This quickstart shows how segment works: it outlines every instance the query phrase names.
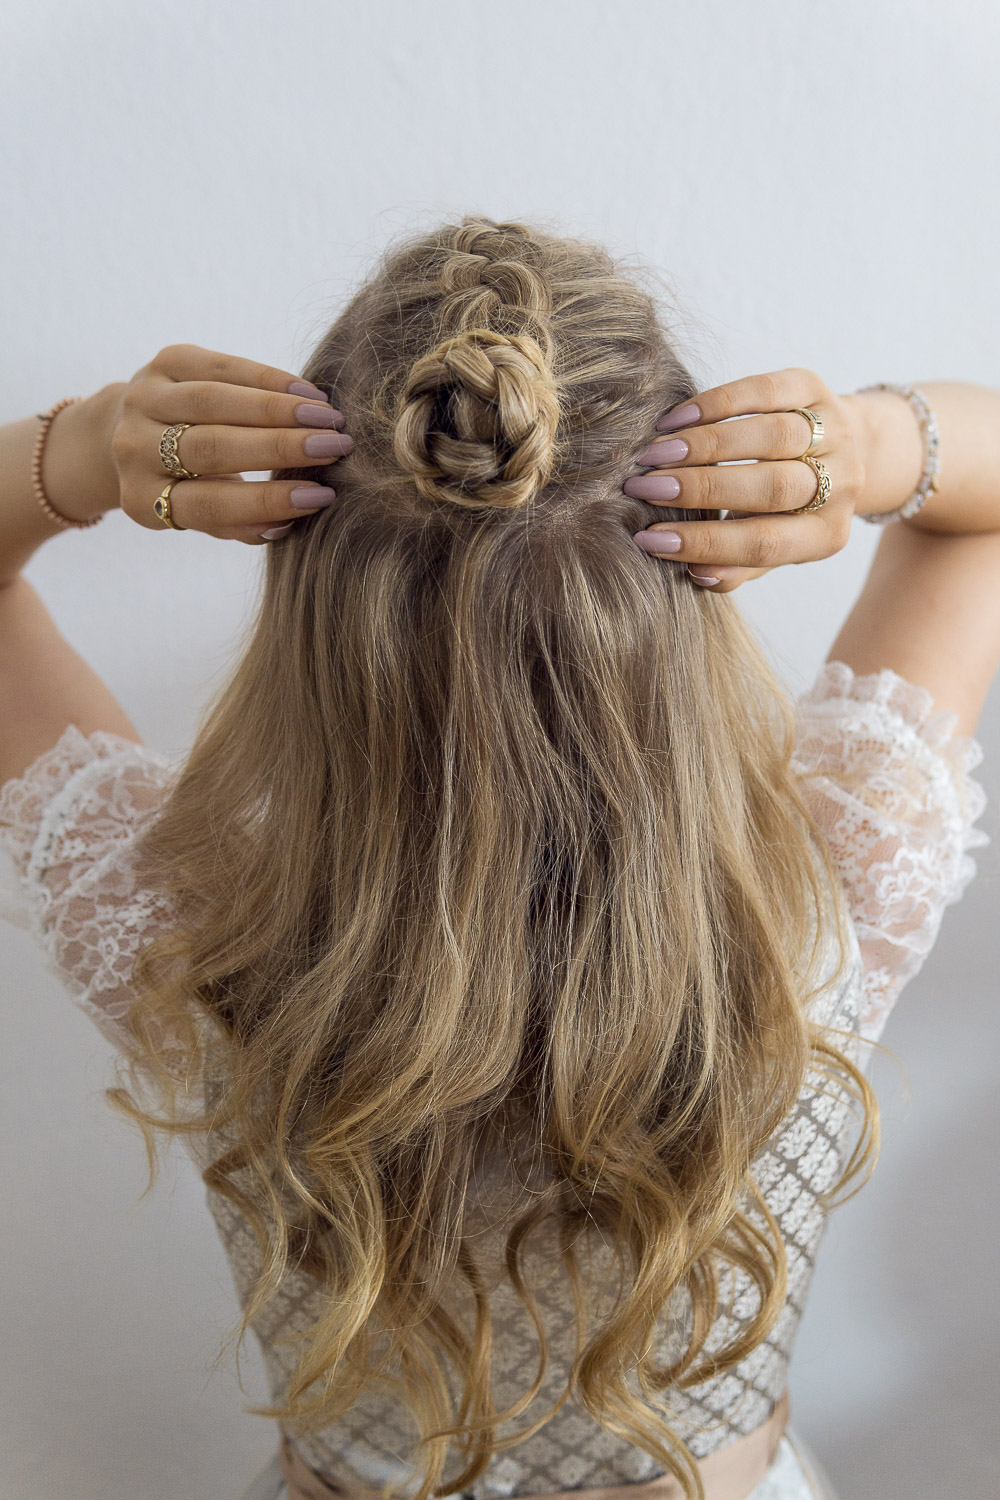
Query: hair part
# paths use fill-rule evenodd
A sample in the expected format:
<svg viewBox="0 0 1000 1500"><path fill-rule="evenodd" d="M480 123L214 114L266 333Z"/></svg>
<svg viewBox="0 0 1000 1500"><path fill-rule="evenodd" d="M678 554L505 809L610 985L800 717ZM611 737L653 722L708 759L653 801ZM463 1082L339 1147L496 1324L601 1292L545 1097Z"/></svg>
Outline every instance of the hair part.
<svg viewBox="0 0 1000 1500"><path fill-rule="evenodd" d="M506 1240L507 1271L545 1346L524 1257L536 1233L554 1225L577 1304L579 1352L567 1384L596 1419L635 1442L699 1496L697 1468L659 1409L631 1393L625 1377L671 1299L686 1288L695 1310L689 1346L666 1368L638 1360L646 1394L694 1384L736 1364L774 1325L786 1292L785 1247L753 1179L752 1163L796 1099L810 1067L839 1080L861 1106L862 1128L840 1188L874 1164L878 1114L865 1076L805 1015L808 996L833 977L813 969L837 910L838 877L791 774L791 705L731 599L699 591L681 567L645 556L631 538L652 520L692 515L632 500L620 489L659 414L697 392L666 336L651 297L601 249L504 223L472 218L394 248L321 341L304 373L344 410L356 449L336 466L337 505L308 518L268 553L265 593L250 644L204 722L178 782L138 848L146 880L173 898L179 925L141 955L132 1021L139 1061L112 1099L147 1135L230 1128L234 1145L203 1174L255 1226L263 1267L241 1323L240 1339L294 1265L327 1290L284 1405L254 1409L311 1431L333 1422L393 1359L421 1436L421 1500L469 1486L501 1446L495 1429L526 1407L542 1377L506 1413L495 1410L489 1374L490 1308L468 1228L476 1170L492 1151L544 1169L544 1189L518 1205ZM753 1323L720 1351L705 1354L723 1265L743 1266L761 1293ZM615 1247L623 1294L597 1325L579 1258L593 1232ZM217 1104L183 1115L204 1073L203 1022L226 1060ZM441 1475L453 1443L464 1453L463 1472L442 1488ZM456 1286L473 1298L470 1325L455 1318ZM448 1397L447 1367L459 1374L461 1405ZM156 1113L136 1099L147 1083L156 1089Z"/></svg>

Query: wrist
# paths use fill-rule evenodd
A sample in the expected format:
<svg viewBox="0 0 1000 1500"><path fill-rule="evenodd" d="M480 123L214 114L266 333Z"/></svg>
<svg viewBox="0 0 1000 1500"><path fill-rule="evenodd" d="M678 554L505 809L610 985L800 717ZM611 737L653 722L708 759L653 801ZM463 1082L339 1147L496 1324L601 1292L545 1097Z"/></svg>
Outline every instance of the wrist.
<svg viewBox="0 0 1000 1500"><path fill-rule="evenodd" d="M82 521L117 507L119 503L119 481L112 454L111 438L116 422L117 401L123 385L113 384L65 408L50 424L43 455L42 480L46 495L54 509L69 520Z"/></svg>
<svg viewBox="0 0 1000 1500"><path fill-rule="evenodd" d="M881 515L898 510L916 490L923 472L924 442L920 426L909 403L893 391L865 391L844 398L854 421L857 447L865 473L864 488L854 509L857 515Z"/></svg>

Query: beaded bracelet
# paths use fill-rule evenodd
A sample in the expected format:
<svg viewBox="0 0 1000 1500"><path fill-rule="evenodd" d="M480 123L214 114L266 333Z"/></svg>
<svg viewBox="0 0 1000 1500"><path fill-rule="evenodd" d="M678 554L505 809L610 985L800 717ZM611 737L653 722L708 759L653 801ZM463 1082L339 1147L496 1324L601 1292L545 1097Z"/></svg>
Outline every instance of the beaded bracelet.
<svg viewBox="0 0 1000 1500"><path fill-rule="evenodd" d="M42 462L44 447L52 421L66 407L82 399L82 397L62 399L46 413L37 414L42 424L36 441L31 471L32 485L36 499L48 518L64 529L78 529L91 526L103 519L104 512L85 520L73 520L62 515L54 509L46 496L42 482Z"/></svg>
<svg viewBox="0 0 1000 1500"><path fill-rule="evenodd" d="M939 431L936 417L921 391L915 387L883 382L861 388L855 394L877 391L893 391L905 397L917 414L924 440L925 452L923 471L917 489L897 510L879 514L861 514L860 519L873 524L888 524L914 515L924 504L929 494L939 489L940 458L939 453Z"/></svg>

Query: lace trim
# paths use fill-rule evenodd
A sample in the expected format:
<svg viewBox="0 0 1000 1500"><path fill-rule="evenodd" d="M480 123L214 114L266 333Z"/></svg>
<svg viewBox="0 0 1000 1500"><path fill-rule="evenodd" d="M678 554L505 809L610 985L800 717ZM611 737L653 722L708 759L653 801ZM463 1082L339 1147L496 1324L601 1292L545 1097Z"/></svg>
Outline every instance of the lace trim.
<svg viewBox="0 0 1000 1500"><path fill-rule="evenodd" d="M954 734L959 717L952 711L936 710L933 697L927 688L912 683L888 667L871 674L856 674L848 664L838 660L823 663L811 688L799 698L799 704L821 704L835 698L877 704L915 730L928 746L962 762L962 770L968 771L977 767L985 757L982 745L974 736L958 736Z"/></svg>
<svg viewBox="0 0 1000 1500"><path fill-rule="evenodd" d="M958 900L977 870L968 850L990 843L987 834L972 826L986 807L985 791L969 774L983 759L982 747L973 736L955 736L957 714L936 710L931 693L888 668L858 676L846 663L831 660L822 667L813 685L798 701L798 735L792 763L840 871L865 962L865 1001L860 1030L868 1039L877 1039L904 984L916 974L936 939L944 909Z"/></svg>

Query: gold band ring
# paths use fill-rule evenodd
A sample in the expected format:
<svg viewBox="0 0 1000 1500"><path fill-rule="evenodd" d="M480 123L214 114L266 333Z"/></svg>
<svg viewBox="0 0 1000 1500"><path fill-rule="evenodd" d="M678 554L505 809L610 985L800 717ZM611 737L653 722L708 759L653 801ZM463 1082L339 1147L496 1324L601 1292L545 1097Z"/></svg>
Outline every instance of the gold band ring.
<svg viewBox="0 0 1000 1500"><path fill-rule="evenodd" d="M200 476L186 469L181 462L178 453L179 436L193 424L181 423L165 427L160 440L159 451L163 466L167 473L176 479L191 479Z"/></svg>
<svg viewBox="0 0 1000 1500"><path fill-rule="evenodd" d="M184 531L188 529L177 525L172 518L170 499L170 493L172 489L181 480L173 479L165 487L154 503L153 509L158 518L169 528L178 531Z"/></svg>
<svg viewBox="0 0 1000 1500"><path fill-rule="evenodd" d="M789 514L807 513L818 510L827 502L831 491L831 483L828 471L821 461L803 454L800 459L792 460L806 463L816 475L818 480L817 491L813 499L806 505L784 513Z"/></svg>
<svg viewBox="0 0 1000 1500"><path fill-rule="evenodd" d="M795 414L800 414L809 421L811 428L811 437L807 449L797 457L804 458L809 457L816 453L823 438L825 430L822 419L812 409L795 408L789 410Z"/></svg>

